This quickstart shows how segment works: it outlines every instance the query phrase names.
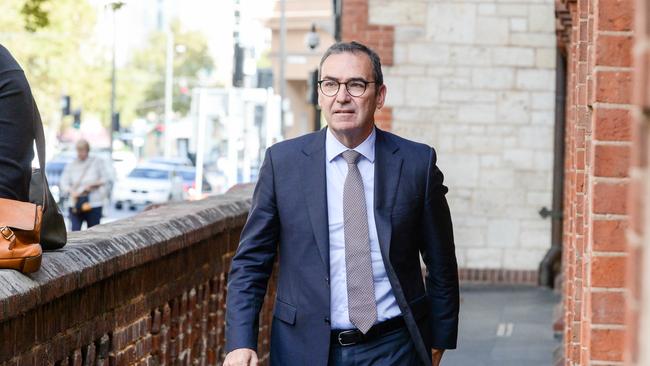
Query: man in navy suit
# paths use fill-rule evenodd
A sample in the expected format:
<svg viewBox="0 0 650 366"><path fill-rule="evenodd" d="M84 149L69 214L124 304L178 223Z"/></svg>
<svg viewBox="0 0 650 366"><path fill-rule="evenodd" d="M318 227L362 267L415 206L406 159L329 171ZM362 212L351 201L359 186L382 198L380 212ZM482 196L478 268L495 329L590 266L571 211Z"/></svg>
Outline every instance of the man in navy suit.
<svg viewBox="0 0 650 366"><path fill-rule="evenodd" d="M386 93L379 56L361 43L336 43L326 51L320 63L319 103L329 126L323 130L276 144L267 150L253 197L252 205L229 276L226 321L226 365L256 365L259 313L274 263L278 259L278 279L271 338L271 365L368 365L439 365L443 350L456 348L459 304L458 276L450 213L445 197L447 191L432 148L380 130L374 126L374 113L383 106ZM420 257L428 269L423 280Z"/></svg>

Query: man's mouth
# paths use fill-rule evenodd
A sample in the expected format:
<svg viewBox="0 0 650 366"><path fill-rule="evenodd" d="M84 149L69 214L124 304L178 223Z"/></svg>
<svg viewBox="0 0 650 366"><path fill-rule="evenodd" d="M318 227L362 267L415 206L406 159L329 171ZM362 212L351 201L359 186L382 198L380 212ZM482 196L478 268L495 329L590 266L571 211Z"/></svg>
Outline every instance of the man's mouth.
<svg viewBox="0 0 650 366"><path fill-rule="evenodd" d="M352 114L355 112L352 110L336 110L335 109L334 114Z"/></svg>

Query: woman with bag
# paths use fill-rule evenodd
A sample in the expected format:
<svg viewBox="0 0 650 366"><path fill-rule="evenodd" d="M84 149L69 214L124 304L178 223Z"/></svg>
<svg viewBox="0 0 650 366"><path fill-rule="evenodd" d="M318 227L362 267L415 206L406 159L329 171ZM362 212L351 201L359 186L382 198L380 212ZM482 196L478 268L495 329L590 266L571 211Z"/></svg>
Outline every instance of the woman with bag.
<svg viewBox="0 0 650 366"><path fill-rule="evenodd" d="M39 112L22 69L6 48L0 45L0 269L14 269L26 273L34 272L40 268L42 253L41 243L46 249L56 249L65 245L66 237L63 219L49 191L44 171L45 157L45 139ZM32 174L31 163L34 157L33 150L33 141L36 140L40 169Z"/></svg>
<svg viewBox="0 0 650 366"><path fill-rule="evenodd" d="M90 146L87 140L81 139L76 143L77 159L67 164L62 173L60 181L60 188L63 195L68 197L69 215L71 222L71 231L80 231L82 224L85 220L88 228L99 224L102 216L102 208L104 203L107 198L107 184L110 179L105 172L103 162L98 158L89 156Z"/></svg>

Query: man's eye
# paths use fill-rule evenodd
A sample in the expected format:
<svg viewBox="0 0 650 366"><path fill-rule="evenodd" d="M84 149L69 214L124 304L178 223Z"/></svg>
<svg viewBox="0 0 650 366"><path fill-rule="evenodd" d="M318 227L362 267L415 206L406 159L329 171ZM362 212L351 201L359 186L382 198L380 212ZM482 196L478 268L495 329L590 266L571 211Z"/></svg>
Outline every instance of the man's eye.
<svg viewBox="0 0 650 366"><path fill-rule="evenodd" d="M363 82L359 81L351 81L353 82L349 82L348 84L350 88L358 88L362 89L365 88L365 84Z"/></svg>

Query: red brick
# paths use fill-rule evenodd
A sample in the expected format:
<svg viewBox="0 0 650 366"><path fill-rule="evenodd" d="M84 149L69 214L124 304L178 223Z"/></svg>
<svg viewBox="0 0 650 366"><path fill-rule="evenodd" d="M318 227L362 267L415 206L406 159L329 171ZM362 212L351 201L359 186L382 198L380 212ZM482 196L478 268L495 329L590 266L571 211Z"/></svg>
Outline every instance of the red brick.
<svg viewBox="0 0 650 366"><path fill-rule="evenodd" d="M625 298L623 292L593 292L591 295L591 320L593 324L623 324L625 320Z"/></svg>
<svg viewBox="0 0 650 366"><path fill-rule="evenodd" d="M575 168L578 170L584 170L585 168L585 162L586 160L585 155L586 155L584 150L577 150L575 154Z"/></svg>
<svg viewBox="0 0 650 366"><path fill-rule="evenodd" d="M591 273L591 284L593 287L612 288L622 288L625 284L625 275L626 257L620 256L613 257L607 256L595 256L592 258Z"/></svg>
<svg viewBox="0 0 650 366"><path fill-rule="evenodd" d="M644 251L643 246L636 242L635 245L629 247L629 259L627 263L628 269L627 267L626 283L630 298L640 300L641 298L643 282L643 272L649 270L643 266L643 257Z"/></svg>
<svg viewBox="0 0 650 366"><path fill-rule="evenodd" d="M644 50L635 52L635 78L638 82L635 82L635 93L634 100L636 104L646 109L650 109L650 88L647 86L650 85L650 46L646 45ZM640 43L635 46L640 48L643 46Z"/></svg>
<svg viewBox="0 0 650 366"><path fill-rule="evenodd" d="M589 345L591 350L591 360L608 361L622 361L625 334L623 330L615 329L591 329L591 341Z"/></svg>
<svg viewBox="0 0 650 366"><path fill-rule="evenodd" d="M630 0L598 0L598 6L596 23L597 30L604 31L629 31L633 30L633 5L634 1Z"/></svg>
<svg viewBox="0 0 650 366"><path fill-rule="evenodd" d="M593 212L599 214L627 214L627 183L611 183L599 182L593 184L593 193L592 202Z"/></svg>
<svg viewBox="0 0 650 366"><path fill-rule="evenodd" d="M626 334L625 343L627 347L627 354L626 361L630 364L634 365L638 365L639 341L638 342L639 334L639 326L640 322L638 310L634 309L628 308L626 315Z"/></svg>
<svg viewBox="0 0 650 366"><path fill-rule="evenodd" d="M604 35L600 34L596 36L595 55L595 64L601 66L632 67L632 47L633 41L632 36Z"/></svg>
<svg viewBox="0 0 650 366"><path fill-rule="evenodd" d="M603 141L631 141L631 114L629 110L619 109L615 109L593 108L594 128L594 136L596 140Z"/></svg>
<svg viewBox="0 0 650 366"><path fill-rule="evenodd" d="M626 104L631 102L632 84L632 77L631 72L625 71L598 71L595 73L594 94L595 102L613 103L620 104Z"/></svg>
<svg viewBox="0 0 650 366"><path fill-rule="evenodd" d="M619 177L617 178L627 177L630 165L630 147L624 146L596 145L594 151L594 175L600 177Z"/></svg>
<svg viewBox="0 0 650 366"><path fill-rule="evenodd" d="M643 236L645 231L645 209L646 195L644 194L647 181L641 179L637 177L630 182L630 191L628 199L629 215L630 228L639 236Z"/></svg>
<svg viewBox="0 0 650 366"><path fill-rule="evenodd" d="M628 226L626 221L622 220L592 220L592 230L593 250L596 251L612 252L610 251L621 252L626 251L626 240L625 233Z"/></svg>
<svg viewBox="0 0 650 366"><path fill-rule="evenodd" d="M70 357L71 361L70 363L74 366L82 366L83 358L82 359L82 354L80 349L75 349L73 352L72 356Z"/></svg>
<svg viewBox="0 0 650 366"><path fill-rule="evenodd" d="M631 162L632 166L644 168L648 166L648 141L650 138L650 133L649 122L646 117L639 116L639 118L633 122L633 135L632 137L634 149Z"/></svg>

